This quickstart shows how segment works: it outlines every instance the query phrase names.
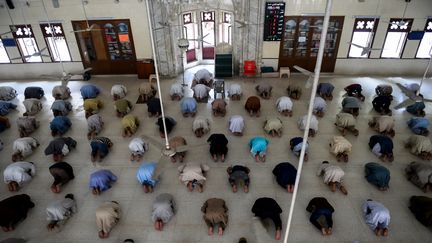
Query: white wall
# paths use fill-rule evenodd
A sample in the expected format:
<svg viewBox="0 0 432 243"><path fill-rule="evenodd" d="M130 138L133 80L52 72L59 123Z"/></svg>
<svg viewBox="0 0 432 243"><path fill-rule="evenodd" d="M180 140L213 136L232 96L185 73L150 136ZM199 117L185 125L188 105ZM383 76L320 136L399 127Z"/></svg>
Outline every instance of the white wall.
<svg viewBox="0 0 432 243"><path fill-rule="evenodd" d="M136 54L136 58L151 58L152 56L147 20L145 1L139 2L136 0L120 0L120 4L115 4L113 0L89 0L89 4L85 6L89 19L107 18L120 19L130 19ZM73 62L65 64L67 71L77 71L82 68L81 59L76 41L75 34L70 32L73 30L71 20L85 20L84 14L80 0L60 0L60 8L53 8L51 0L43 0L47 7L50 20L61 20L63 26ZM39 49L46 46L39 24L40 21L46 21L47 19L43 9L41 0L29 0L30 7L20 4L22 1L15 0L15 9L9 10L12 17L13 24L30 24L33 29ZM24 77L32 77L42 74L61 74L60 63L50 63L50 58L44 58L44 63L6 64L0 64L0 79ZM10 30L8 25L12 24L6 8L0 8L0 34ZM19 57L18 47L6 48L10 57ZM21 59L13 62L21 63ZM30 69L34 74L30 76L26 74L31 74ZM23 18L22 10L25 13Z"/></svg>
<svg viewBox="0 0 432 243"><path fill-rule="evenodd" d="M377 0L367 0L361 3L356 0L333 0L332 15L345 16L344 26L341 38L335 72L339 73L374 74L390 75L395 74L401 75L406 74L421 76L425 66L424 60L412 59L415 54L419 41L408 41L402 59L386 60L373 58L379 58L379 51L373 51L370 59L346 59L353 26L354 16L359 15L380 15L382 20L387 20L391 17L401 17L405 4L404 0L381 0L381 5L377 12ZM104 18L108 17L118 19L122 18L130 19L137 58L152 58L145 4L145 0L141 3L137 0L120 0L120 4L115 4L113 0L90 0L86 7L89 18ZM54 9L50 0L44 0L49 12L50 20L61 20L63 25L73 61L70 63L66 63L67 71L78 71L82 66L78 48L74 34L69 32L72 30L71 20L85 20L80 0L60 0L60 8ZM32 24L39 48L43 48L45 45L39 25L39 21L46 21L46 17L43 11L41 0L29 0L30 7L25 6L21 8L20 4L24 0L15 0L16 9L10 10L14 24ZM58 63L50 63L49 59L45 59L46 63L30 64L0 64L0 79L38 76L42 74L60 74L61 69ZM326 0L286 0L286 15L298 15L306 13L324 13ZM423 29L428 15L432 15L432 0L412 0L407 9L406 17L415 18L413 29ZM263 63L277 67L277 60L279 56L279 42L263 42ZM383 44L387 25L380 21L374 43L374 47L380 48ZM0 33L8 31L11 21L5 8L0 8ZM16 47L7 49L10 57L18 57L19 55ZM23 9L26 20L22 16L21 9Z"/></svg>
<svg viewBox="0 0 432 243"><path fill-rule="evenodd" d="M336 64L335 73L347 74L350 73L370 75L368 74L390 75L394 74L401 75L422 75L426 66L426 60L413 59L420 41L408 40L403 55L402 59L375 59L380 57L380 51L372 51L369 59L347 59L347 56L349 47L348 43L351 39L355 16L380 16L380 21L373 45L374 48L382 48L387 30L387 24L381 21L387 21L391 18L403 17L402 16L405 5L405 0L381 0L379 9L377 9L378 0L367 0L364 2L358 2L358 0L333 0L332 16L345 16L343 29L338 54L338 58ZM286 4L285 16L307 14L323 14L325 8L326 0L285 0ZM412 0L409 4L405 16L407 18L414 18L412 30L423 30L425 25L427 16L432 16L432 0ZM263 62L279 57L280 42L264 42L263 47Z"/></svg>

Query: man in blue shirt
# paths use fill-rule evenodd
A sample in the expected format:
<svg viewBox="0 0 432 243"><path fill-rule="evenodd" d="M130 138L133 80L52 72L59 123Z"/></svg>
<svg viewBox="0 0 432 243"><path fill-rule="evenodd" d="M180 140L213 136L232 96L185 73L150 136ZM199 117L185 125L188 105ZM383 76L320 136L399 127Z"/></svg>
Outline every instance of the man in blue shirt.
<svg viewBox="0 0 432 243"><path fill-rule="evenodd" d="M429 131L428 131L427 127L429 126L429 120L425 118L419 117L413 117L415 118L411 118L407 123L408 127L410 128L412 132L418 135L422 135L427 136Z"/></svg>
<svg viewBox="0 0 432 243"><path fill-rule="evenodd" d="M255 159L256 161L257 162L262 161L260 162L265 162L266 156L266 151L269 141L263 137L253 137L255 138L251 139L249 143L250 151Z"/></svg>
<svg viewBox="0 0 432 243"><path fill-rule="evenodd" d="M96 98L100 92L99 88L95 87L97 86L92 85L88 84L90 85L85 85L81 87L80 91L83 99L94 98Z"/></svg>
<svg viewBox="0 0 432 243"><path fill-rule="evenodd" d="M67 132L71 126L72 124L69 118L64 116L57 116L52 120L50 124L50 128L52 133L52 136L57 136L57 135L61 136Z"/></svg>
<svg viewBox="0 0 432 243"><path fill-rule="evenodd" d="M111 188L111 184L117 181L117 176L115 176L110 170L102 169L104 170L99 170L95 172L90 175L90 179L89 186L92 191L93 195L98 195L102 192L107 190Z"/></svg>

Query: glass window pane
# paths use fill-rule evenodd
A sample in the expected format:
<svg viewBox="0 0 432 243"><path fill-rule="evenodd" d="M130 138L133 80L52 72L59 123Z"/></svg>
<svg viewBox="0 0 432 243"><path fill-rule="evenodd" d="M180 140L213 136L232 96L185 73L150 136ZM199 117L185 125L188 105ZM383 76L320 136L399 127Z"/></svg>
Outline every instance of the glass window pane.
<svg viewBox="0 0 432 243"><path fill-rule="evenodd" d="M71 61L71 59L66 41L64 37L47 37L47 40L52 57L53 61Z"/></svg>
<svg viewBox="0 0 432 243"><path fill-rule="evenodd" d="M203 47L211 47L215 46L215 42L214 29L215 23L213 22L202 22L203 41Z"/></svg>
<svg viewBox="0 0 432 243"><path fill-rule="evenodd" d="M4 46L1 39L0 40L0 63L10 63L10 61L8 55Z"/></svg>
<svg viewBox="0 0 432 243"><path fill-rule="evenodd" d="M381 57L390 58L400 58L404 45L406 40L407 34L406 32L388 32L382 52Z"/></svg>
<svg viewBox="0 0 432 243"><path fill-rule="evenodd" d="M368 42L373 39L372 35L374 35L370 32L354 32L353 35L352 39L352 43L355 44L365 47L367 47L369 43ZM367 53L363 55L362 54L363 49L353 45L350 46L349 57L363 58L367 58L368 57L368 53Z"/></svg>
<svg viewBox="0 0 432 243"><path fill-rule="evenodd" d="M42 59L40 55L36 55L32 56L34 54L38 52L39 52L38 48L34 39L35 38L19 38L17 39L19 46L19 47L22 53L22 57L27 56L29 57L24 58L25 63L26 62L42 62Z"/></svg>
<svg viewBox="0 0 432 243"><path fill-rule="evenodd" d="M425 33L420 43L416 56L416 58L430 58L430 55L432 55L431 51L432 43L432 32L425 32Z"/></svg>

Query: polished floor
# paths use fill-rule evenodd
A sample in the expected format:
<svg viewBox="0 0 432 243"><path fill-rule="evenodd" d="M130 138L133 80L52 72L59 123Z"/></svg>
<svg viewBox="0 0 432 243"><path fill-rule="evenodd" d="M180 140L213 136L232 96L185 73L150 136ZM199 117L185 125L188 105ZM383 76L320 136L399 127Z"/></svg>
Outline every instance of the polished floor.
<svg viewBox="0 0 432 243"><path fill-rule="evenodd" d="M31 242L52 243L99 242L121 242L128 237L138 242L148 243L235 242L244 235L250 242L258 242L251 223L252 216L251 207L258 197L273 197L283 209L282 218L284 231L292 195L277 185L271 172L275 165L286 160L297 166L298 160L288 148L290 138L303 135L297 127L297 119L306 113L310 90L305 89L300 100L294 102L294 116L288 118L280 116L275 108L276 99L285 94L289 82L302 85L306 78L297 73L289 79L270 78L264 79L274 86L271 100L262 100L262 115L258 118L250 118L244 108L244 103L247 97L255 94L254 87L262 78L238 78L226 79L226 84L237 82L243 86L244 95L240 101L228 101L227 115L223 118L212 116L210 104L199 104L198 115L211 118L211 133L224 133L229 139L229 152L225 163L213 162L205 144L206 136L197 139L191 131L193 118L182 118L179 102L170 100L168 94L170 85L174 82L181 82L181 75L175 79L165 79L161 82L166 114L175 118L178 122L170 136L182 135L192 147L186 155L186 162L207 163L210 167L204 193L188 192L186 188L178 179L177 164L171 164L162 175L162 179L152 194L145 194L136 179L135 174L140 163L130 163L128 145L131 138L121 137L120 119L115 116L110 91L112 84L124 84L129 90L127 98L135 103L138 96L138 85L144 81L131 76L101 76L92 78L89 82L75 81L68 82L72 92L73 113L69 115L73 123L72 128L67 134L78 141L78 146L64 159L73 166L76 178L64 187L63 192L57 196L49 190L52 179L47 168L53 163L52 158L44 155L43 151L52 138L49 129L49 122L53 118L50 108L52 102L51 89L60 82L3 81L0 85L11 85L20 93L16 101L20 107L8 115L13 127L0 134L5 146L1 152L0 167L1 172L11 161L12 142L19 136L14 120L23 113L23 92L26 86L40 86L44 88L43 109L37 116L42 125L33 135L42 144L28 160L36 163L37 176L17 193L28 193L36 205L29 213L27 219L18 225L15 231L7 233L0 232L0 240L11 237L23 237ZM391 163L380 162L368 149L367 142L374 133L367 125L368 120L377 114L371 108L371 102L375 94L374 89L377 84L388 83L393 85L395 98L393 106L405 98L393 83L398 82L406 83L419 82L420 78L384 77L336 77L321 80L335 84L334 98L328 105L327 113L320 119L318 135L310 139L309 161L304 164L292 225L289 242L352 242L357 240L361 242L431 242L432 231L419 223L408 209L408 198L413 195L432 195L424 193L405 179L403 172L405 166L418 158L410 154L403 146L403 142L411 134L405 123L412 116L403 110L393 111L396 119L396 135L393 140L395 145L395 161ZM347 139L354 145L348 163L338 163L346 172L344 180L349 193L346 197L340 192L332 193L315 172L324 159L337 164L334 156L330 154L328 144L333 135L340 135L334 124L335 116L340 110L344 92L342 87L354 82L362 84L366 98L356 122L360 136L346 135ZM111 138L115 146L103 162L94 167L90 160L90 147L86 135L87 128L79 88L85 83L92 83L103 89L99 97L106 104L100 113L106 123L101 135ZM208 236L200 208L204 201L213 196L226 200L229 210L229 222L224 236ZM61 199L67 193L75 194L78 204L78 213L71 218L60 232L50 232L46 230L45 207L53 200ZM324 237L308 222L309 214L305 209L310 199L317 196L325 196L335 208L333 236ZM369 198L382 202L391 211L390 235L386 238L378 238L365 224L361 209L362 203ZM111 233L110 238L103 240L98 239L95 221L95 210L103 201L115 200L121 203L122 219ZM173 194L177 204L177 213L162 232L155 231L151 219L151 205L156 195L167 192ZM374 161L382 164L391 170L390 190L381 192L364 179L364 164ZM88 187L89 174L100 168L111 169L120 179L111 189L100 196L93 196ZM238 163L246 165L251 169L250 193L240 191L232 194L227 178L226 167ZM131 114L137 115L142 123L136 135L145 134L162 142L155 124L156 118L148 118L145 104L136 104ZM257 135L266 137L270 140L267 161L263 163L256 163L249 153L248 140ZM282 138L269 138L262 129L266 117L282 117L284 125ZM238 114L246 117L246 129L243 137L232 136L227 129L229 116ZM161 152L157 146L151 145L149 152L145 154L143 161L157 161ZM270 224L267 235L258 236L266 242L273 242L274 230ZM13 195L3 184L0 188L0 200ZM431 98L432 85L427 82L421 90L427 98ZM190 83L196 68L187 70L186 81ZM431 114L432 108L428 103L426 113ZM186 94L192 96L188 87Z"/></svg>

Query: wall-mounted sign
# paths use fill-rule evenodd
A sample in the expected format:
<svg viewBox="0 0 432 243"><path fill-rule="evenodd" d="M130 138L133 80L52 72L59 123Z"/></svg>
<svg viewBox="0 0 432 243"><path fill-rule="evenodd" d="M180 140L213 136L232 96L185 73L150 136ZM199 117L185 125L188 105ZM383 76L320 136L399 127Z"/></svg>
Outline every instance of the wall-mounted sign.
<svg viewBox="0 0 432 243"><path fill-rule="evenodd" d="M280 41L282 37L283 31L284 18L285 8L285 2L266 2L265 7L264 31L264 41Z"/></svg>

